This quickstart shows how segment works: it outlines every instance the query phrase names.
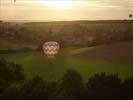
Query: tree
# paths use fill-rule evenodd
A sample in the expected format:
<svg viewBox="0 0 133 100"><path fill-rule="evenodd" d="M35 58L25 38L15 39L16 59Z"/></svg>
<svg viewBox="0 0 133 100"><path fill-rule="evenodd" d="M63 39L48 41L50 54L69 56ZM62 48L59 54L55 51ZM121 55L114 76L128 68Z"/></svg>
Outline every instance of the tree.
<svg viewBox="0 0 133 100"><path fill-rule="evenodd" d="M112 75L107 75L104 73L100 74L97 74L90 78L89 79L87 84L88 88L88 98L91 100L120 100L120 90L121 80L119 79L117 74L115 75L116 74Z"/></svg>
<svg viewBox="0 0 133 100"><path fill-rule="evenodd" d="M22 100L21 95L21 90L22 84L20 83L11 83L13 84L9 84L11 85L7 88L5 90L0 96L0 100ZM23 83L23 82L22 81L22 83Z"/></svg>
<svg viewBox="0 0 133 100"><path fill-rule="evenodd" d="M84 100L85 94L84 83L83 85L81 74L74 70L68 70L64 75L63 77L61 86L64 91L65 94L67 94L67 97L71 97L75 99L73 100Z"/></svg>
<svg viewBox="0 0 133 100"><path fill-rule="evenodd" d="M34 78L29 80L25 80L25 82L19 83L15 83L9 86L3 94L0 99L1 100L49 100L49 96L50 96L48 93L46 81L45 83L42 79L43 78L41 78L37 76L35 77Z"/></svg>
<svg viewBox="0 0 133 100"><path fill-rule="evenodd" d="M32 79L27 81L27 83L26 81L22 87L20 92L22 100L48 100L49 96L47 90L46 86L47 87L46 81L45 83L43 80L43 79L37 76Z"/></svg>
<svg viewBox="0 0 133 100"><path fill-rule="evenodd" d="M24 70L23 70L21 65L17 64L16 64L13 62L9 62L4 59L0 59L0 91L2 92L6 88L12 83L21 81L25 79L25 77Z"/></svg>
<svg viewBox="0 0 133 100"><path fill-rule="evenodd" d="M122 85L122 91L121 100L133 100L133 78L129 78L125 80Z"/></svg>

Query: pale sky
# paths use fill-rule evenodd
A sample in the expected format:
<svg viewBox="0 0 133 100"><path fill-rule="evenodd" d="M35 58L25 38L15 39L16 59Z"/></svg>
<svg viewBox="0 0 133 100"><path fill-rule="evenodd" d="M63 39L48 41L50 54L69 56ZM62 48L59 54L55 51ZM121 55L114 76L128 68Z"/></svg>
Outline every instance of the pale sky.
<svg viewBox="0 0 133 100"><path fill-rule="evenodd" d="M16 3L14 3L14 0L0 0L0 19L3 20L41 20L45 21L62 20L98 20L117 19L128 19L128 15L131 14L133 14L133 0L16 0Z"/></svg>

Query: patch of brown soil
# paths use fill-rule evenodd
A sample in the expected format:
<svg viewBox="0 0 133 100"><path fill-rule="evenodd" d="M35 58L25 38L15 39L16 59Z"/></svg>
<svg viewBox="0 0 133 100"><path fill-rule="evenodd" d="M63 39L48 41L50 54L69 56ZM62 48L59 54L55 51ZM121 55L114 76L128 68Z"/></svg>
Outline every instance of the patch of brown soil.
<svg viewBox="0 0 133 100"><path fill-rule="evenodd" d="M76 57L78 57L82 59L85 59L98 60L113 62L126 63L133 63L133 41L129 41L131 42L124 42L112 44L99 47L95 49L87 51L81 54L76 55Z"/></svg>

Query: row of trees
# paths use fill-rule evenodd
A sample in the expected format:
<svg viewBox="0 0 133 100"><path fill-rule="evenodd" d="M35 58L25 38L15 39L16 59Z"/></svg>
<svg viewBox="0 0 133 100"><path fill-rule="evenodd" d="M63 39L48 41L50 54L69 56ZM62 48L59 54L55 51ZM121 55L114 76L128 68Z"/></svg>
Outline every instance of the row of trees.
<svg viewBox="0 0 133 100"><path fill-rule="evenodd" d="M37 46L41 45L44 41L51 40L53 40L61 42L61 45L68 46L90 46L94 45L110 43L118 41L132 40L133 38L133 26L132 21L125 22L123 21L117 22L109 22L108 23L100 22L95 23L79 22L72 23L72 22L65 23L61 22L45 23L33 23L21 24L5 23L1 23L0 25L1 29L0 32L0 36L4 36L10 38L12 37L13 39L21 41L21 40L29 43L36 44Z"/></svg>
<svg viewBox="0 0 133 100"><path fill-rule="evenodd" d="M37 76L31 79L27 79L21 66L12 62L8 62L1 58L0 63L0 100L133 100L133 78L127 78L127 79L123 81L119 78L117 74L106 75L105 73L97 74L89 78L87 83L84 83L80 74L80 73L74 70L68 70L63 76L61 81L59 82L49 82L45 81L40 77Z"/></svg>

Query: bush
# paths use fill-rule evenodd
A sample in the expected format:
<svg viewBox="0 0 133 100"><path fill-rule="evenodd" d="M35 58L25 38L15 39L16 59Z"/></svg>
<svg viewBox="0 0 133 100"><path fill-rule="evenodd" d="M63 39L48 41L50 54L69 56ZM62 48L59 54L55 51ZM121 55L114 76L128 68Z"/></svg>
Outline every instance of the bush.
<svg viewBox="0 0 133 100"><path fill-rule="evenodd" d="M90 78L89 78L87 86L88 86L88 93L89 99L94 100L120 100L120 92L121 80L119 79L117 74L115 75L116 74L112 75L114 74L110 75L107 75L104 73L100 74L97 74L94 76Z"/></svg>
<svg viewBox="0 0 133 100"><path fill-rule="evenodd" d="M6 88L12 83L21 81L25 79L25 76L24 71L21 65L17 64L16 64L13 62L9 62L4 59L0 59L0 91L2 91Z"/></svg>

